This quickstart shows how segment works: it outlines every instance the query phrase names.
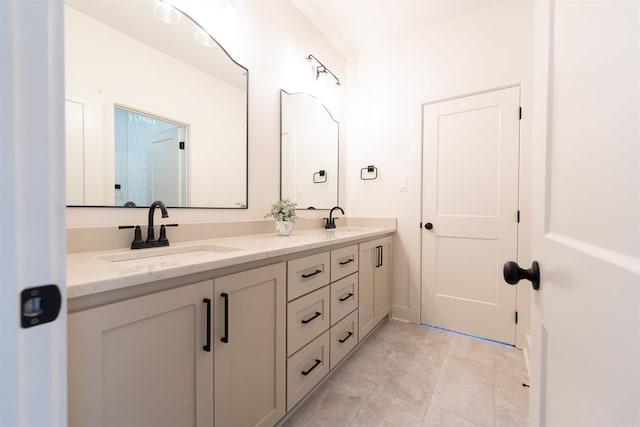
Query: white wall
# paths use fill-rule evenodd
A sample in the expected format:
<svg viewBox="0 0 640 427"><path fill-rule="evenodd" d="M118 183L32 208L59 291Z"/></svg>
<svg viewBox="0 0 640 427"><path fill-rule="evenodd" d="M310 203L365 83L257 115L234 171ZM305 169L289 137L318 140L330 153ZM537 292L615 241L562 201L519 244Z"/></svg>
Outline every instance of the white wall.
<svg viewBox="0 0 640 427"><path fill-rule="evenodd" d="M319 95L308 78L309 73L304 60L311 52L330 68L343 81L345 73L345 59L339 51L325 39L293 5L285 1L241 0L231 17L226 10L217 9L219 2L204 2L196 0L185 0L174 2L212 34L235 60L249 69L249 210L174 209L169 212L173 223L231 219L251 219L262 218L271 204L279 198L280 178L280 88L292 92L306 92ZM145 224L147 220L147 209L67 208L67 225L71 227L85 225ZM338 121L344 122L342 102L330 106L331 112ZM321 212L304 214L306 216L322 216ZM225 181L210 184L225 186ZM345 137L341 134L341 144Z"/></svg>
<svg viewBox="0 0 640 427"><path fill-rule="evenodd" d="M519 259L524 266L529 262L530 220L530 122L531 118L532 48L533 2L500 1L407 37L402 44L393 43L362 54L348 64L349 92L346 127L346 208L351 216L398 216L398 231L394 244L393 316L415 322L419 322L421 245L421 176L421 105L427 102L514 84L521 84L524 116L521 125L521 152L520 205L523 212L520 232ZM360 170L371 163L379 168L379 178L375 181L360 181ZM408 179L408 192L399 192L399 180Z"/></svg>

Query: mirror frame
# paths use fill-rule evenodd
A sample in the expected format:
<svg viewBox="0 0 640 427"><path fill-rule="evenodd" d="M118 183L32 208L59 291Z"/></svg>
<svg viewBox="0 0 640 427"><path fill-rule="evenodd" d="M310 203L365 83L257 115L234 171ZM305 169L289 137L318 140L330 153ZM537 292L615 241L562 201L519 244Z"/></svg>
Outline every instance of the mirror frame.
<svg viewBox="0 0 640 427"><path fill-rule="evenodd" d="M289 92L281 88L280 93L280 189L279 194L281 200L283 197L282 191L283 177L283 160L282 156L283 152L282 145L283 115L283 94L290 95L306 95L316 100L325 110L331 119L336 123L337 127L336 162L336 198L334 206L339 206L340 184L340 124L329 110L324 103L323 103L314 95L304 92ZM310 208L296 207L296 210L305 210L312 211L329 210L333 208L333 206L328 208Z"/></svg>
<svg viewBox="0 0 640 427"><path fill-rule="evenodd" d="M233 210L241 209L246 211L249 207L249 76L249 69L236 61L220 43L204 28L191 16L178 7L170 5L177 11L192 22L196 26L206 33L230 60L244 71L246 79L246 92L245 101L246 105L245 126L245 201L244 206L236 207L218 207L214 206L182 207L166 206L172 209L210 209ZM124 208L131 209L127 206L107 205L65 205L66 208ZM135 206L135 208L145 209L149 209L149 206Z"/></svg>

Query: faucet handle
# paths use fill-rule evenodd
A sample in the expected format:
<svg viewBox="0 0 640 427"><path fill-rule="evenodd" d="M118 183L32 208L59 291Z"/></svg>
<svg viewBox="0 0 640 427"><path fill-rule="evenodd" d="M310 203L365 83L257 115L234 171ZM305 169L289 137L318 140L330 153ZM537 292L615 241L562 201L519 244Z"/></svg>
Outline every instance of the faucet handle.
<svg viewBox="0 0 640 427"><path fill-rule="evenodd" d="M166 235L166 225L162 224L160 227L160 234L158 239L158 243L159 243L162 245L167 245L170 243L169 242Z"/></svg>

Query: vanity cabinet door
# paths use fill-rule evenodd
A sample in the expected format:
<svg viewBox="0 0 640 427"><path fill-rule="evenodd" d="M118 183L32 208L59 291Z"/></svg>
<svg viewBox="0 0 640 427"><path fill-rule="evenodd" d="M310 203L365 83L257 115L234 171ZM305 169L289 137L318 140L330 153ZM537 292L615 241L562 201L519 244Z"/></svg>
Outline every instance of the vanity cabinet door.
<svg viewBox="0 0 640 427"><path fill-rule="evenodd" d="M253 426L272 426L285 415L286 359L285 349L286 335L286 268L284 262L215 279L214 329L215 383L215 423L216 427Z"/></svg>
<svg viewBox="0 0 640 427"><path fill-rule="evenodd" d="M210 280L69 314L68 319L69 426L212 426L213 420L213 352L203 349L207 342L207 332L212 330L207 327L207 300L213 300L213 281Z"/></svg>
<svg viewBox="0 0 640 427"><path fill-rule="evenodd" d="M390 287L391 279L391 257L392 241L390 236L360 244L359 252L360 256L359 283L359 340L364 339L383 318L389 314L391 305Z"/></svg>

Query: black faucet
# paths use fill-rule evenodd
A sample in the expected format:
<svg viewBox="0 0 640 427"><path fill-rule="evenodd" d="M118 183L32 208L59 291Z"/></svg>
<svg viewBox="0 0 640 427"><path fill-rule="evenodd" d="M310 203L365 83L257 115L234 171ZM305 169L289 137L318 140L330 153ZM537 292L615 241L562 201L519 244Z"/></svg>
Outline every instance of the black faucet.
<svg viewBox="0 0 640 427"><path fill-rule="evenodd" d="M161 209L163 219L169 217L165 204L160 201L154 201L149 208L148 225L147 239L143 242L142 238L141 227L136 225L136 226L129 225L117 227L120 229L126 229L135 228L134 233L134 239L131 244L131 249L138 249L158 247L165 246L169 246L169 242L166 235L166 227L177 227L179 224L162 224L160 228L160 234L158 240L155 239L154 226L154 216L155 208L158 207Z"/></svg>
<svg viewBox="0 0 640 427"><path fill-rule="evenodd" d="M148 221L148 230L146 243L148 244L156 242L154 234L154 216L155 208L157 207L161 208L162 218L165 218L169 217L165 204L161 201L156 201L151 204L149 208ZM166 244L159 244L154 246L168 246L168 240L166 240L166 235L160 237L164 237L164 241L166 241ZM161 239L158 243L163 240Z"/></svg>
<svg viewBox="0 0 640 427"><path fill-rule="evenodd" d="M337 209L338 211L339 209L344 216L344 211L341 207L337 206L334 206L330 211L329 218L322 218L326 221L325 228L326 229L336 229L335 220L339 218L333 218L333 211Z"/></svg>

